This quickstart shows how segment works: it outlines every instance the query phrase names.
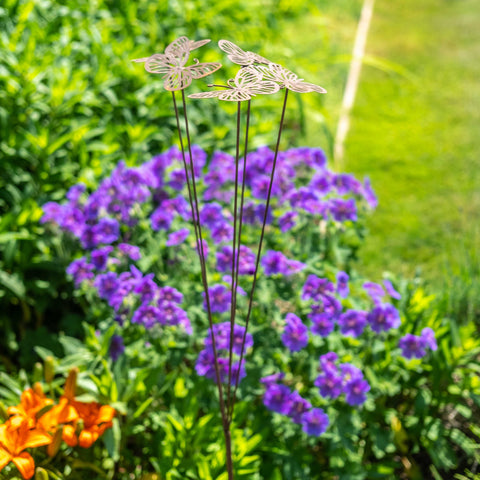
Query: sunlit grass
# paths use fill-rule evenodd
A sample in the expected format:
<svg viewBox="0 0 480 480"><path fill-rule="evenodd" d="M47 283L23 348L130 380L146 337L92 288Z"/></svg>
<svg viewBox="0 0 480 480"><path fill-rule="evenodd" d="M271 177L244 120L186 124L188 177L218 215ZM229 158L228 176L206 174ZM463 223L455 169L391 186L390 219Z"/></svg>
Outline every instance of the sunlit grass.
<svg viewBox="0 0 480 480"><path fill-rule="evenodd" d="M364 67L346 148L345 170L370 175L381 204L369 221L370 234L361 250L359 268L366 274L386 270L411 275L419 268L426 277L435 281L442 274L446 261L457 266L464 261L458 244L471 248L480 205L480 137L477 132L480 116L480 64L474 60L480 53L480 32L476 26L480 20L480 13L474 1L452 2L428 0L420 3L407 0L403 2L377 1L366 53L398 63L409 71L409 78L366 66Z"/></svg>

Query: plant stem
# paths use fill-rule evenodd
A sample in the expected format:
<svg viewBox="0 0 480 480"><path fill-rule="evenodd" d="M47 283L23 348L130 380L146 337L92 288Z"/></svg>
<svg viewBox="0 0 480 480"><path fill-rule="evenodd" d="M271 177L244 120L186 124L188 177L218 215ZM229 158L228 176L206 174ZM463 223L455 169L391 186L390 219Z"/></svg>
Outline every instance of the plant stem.
<svg viewBox="0 0 480 480"><path fill-rule="evenodd" d="M259 243L256 259L255 270L254 270L252 286L249 297L248 309L246 318L245 329L242 341L240 360L239 359L240 365L243 359L247 332L253 304L253 298L258 276L258 269L263 242L271 195L279 148L285 115L289 89L285 89L285 93L279 128L271 173L264 214L261 233ZM232 414L239 382L239 370L235 380L235 386L233 394L232 404L230 410Z"/></svg>
<svg viewBox="0 0 480 480"><path fill-rule="evenodd" d="M174 91L172 94L182 155L187 183L189 198L196 238L197 251L199 255L201 270L201 275L206 299L208 319L211 333L212 346L214 357L214 362L216 381L219 397L220 410L224 432L226 425L228 428L228 421L226 413L222 386L219 369L218 357L215 340L211 308L208 289L208 285L201 227L199 214L198 199L193 164L193 156L192 156L185 97L184 91L182 89L182 98L187 142L190 158L190 178L189 175L181 131L178 110ZM230 448L229 439L225 437L227 451Z"/></svg>
<svg viewBox="0 0 480 480"><path fill-rule="evenodd" d="M245 132L244 159L242 181L242 186L239 218L238 239L238 246L236 254L236 263L237 267L235 277L235 285L234 298L232 302L236 309L236 301L238 288L239 262L240 258L241 237L243 222L243 216L246 181L247 158L248 148L248 139L250 119L251 101L249 98L247 105L247 112ZM234 402L233 398L230 402L228 412L230 422L232 421L233 415L233 406ZM239 369L237 373L236 379L239 377L241 364L239 362ZM233 352L233 343L231 340L231 347ZM235 389L234 396L236 391Z"/></svg>

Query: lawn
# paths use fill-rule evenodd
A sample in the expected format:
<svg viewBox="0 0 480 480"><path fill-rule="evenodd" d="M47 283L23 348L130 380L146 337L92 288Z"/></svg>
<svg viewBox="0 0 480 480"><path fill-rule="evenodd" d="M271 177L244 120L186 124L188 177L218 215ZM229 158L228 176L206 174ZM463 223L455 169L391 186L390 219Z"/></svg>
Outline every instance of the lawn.
<svg viewBox="0 0 480 480"><path fill-rule="evenodd" d="M358 269L367 274L386 270L411 276L418 271L438 284L447 264L453 269L465 268L465 252L474 248L478 235L477 221L480 204L480 172L478 123L480 119L480 64L473 60L480 55L480 11L476 2L472 0L459 2L427 0L421 3L410 0L395 2L379 0L376 4L367 46L367 55L394 63L406 70L404 75L364 64L346 148L345 170L369 175L379 196L380 205L368 222L370 234L361 250Z"/></svg>

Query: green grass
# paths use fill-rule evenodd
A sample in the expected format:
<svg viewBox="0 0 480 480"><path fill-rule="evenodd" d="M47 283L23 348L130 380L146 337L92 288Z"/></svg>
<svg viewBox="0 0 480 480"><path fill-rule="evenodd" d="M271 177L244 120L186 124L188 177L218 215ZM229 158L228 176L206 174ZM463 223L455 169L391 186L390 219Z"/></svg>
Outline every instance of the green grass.
<svg viewBox="0 0 480 480"><path fill-rule="evenodd" d="M405 76L364 65L346 147L345 170L370 176L381 205L368 221L370 233L360 253L359 270L366 274L378 276L380 271L386 270L411 276L417 269L434 282L439 279L447 263L458 269L465 260L464 252L473 248L480 204L480 138L478 127L480 119L480 64L477 60L480 54L480 10L475 0L453 1L427 0L423 2L377 0L367 47L367 54L400 64L410 74Z"/></svg>

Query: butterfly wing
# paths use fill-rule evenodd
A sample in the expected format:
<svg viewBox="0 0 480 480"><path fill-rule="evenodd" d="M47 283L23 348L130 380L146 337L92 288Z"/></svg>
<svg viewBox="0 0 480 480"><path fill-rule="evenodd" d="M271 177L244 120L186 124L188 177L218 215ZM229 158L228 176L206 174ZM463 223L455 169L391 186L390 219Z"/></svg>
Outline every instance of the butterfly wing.
<svg viewBox="0 0 480 480"><path fill-rule="evenodd" d="M193 41L191 39L189 47L190 51L199 48L204 45L210 42L210 39L203 39L205 40Z"/></svg>
<svg viewBox="0 0 480 480"><path fill-rule="evenodd" d="M250 100L252 97L251 93L246 89L233 88L233 89L226 90L220 93L219 98L220 100L229 101L233 101L237 102L241 101Z"/></svg>
<svg viewBox="0 0 480 480"><path fill-rule="evenodd" d="M264 94L269 94L277 92L280 88L278 84L272 81L266 81L262 80L262 73L253 67L247 67L241 69L237 74L234 81L237 88L251 95Z"/></svg>
<svg viewBox="0 0 480 480"><path fill-rule="evenodd" d="M256 70L255 68L251 67L240 68L235 77L234 82L235 86L240 89L245 88L254 83L261 81L262 77L261 73Z"/></svg>
<svg viewBox="0 0 480 480"><path fill-rule="evenodd" d="M145 62L149 60L151 58L149 57L141 57L143 58L134 59L131 61L138 63Z"/></svg>
<svg viewBox="0 0 480 480"><path fill-rule="evenodd" d="M172 59L174 64L178 66L183 66L187 62L190 52L190 40L185 36L183 36L178 38L168 45L165 50L165 54Z"/></svg>
<svg viewBox="0 0 480 480"><path fill-rule="evenodd" d="M227 56L233 63L244 66L252 64L254 61L253 57L232 42L225 40L220 40L218 43L219 47L227 54Z"/></svg>
<svg viewBox="0 0 480 480"><path fill-rule="evenodd" d="M145 67L146 70L151 73L160 74L164 75L169 73L173 68L171 64L172 60L171 58L164 54L154 54L146 60Z"/></svg>
<svg viewBox="0 0 480 480"><path fill-rule="evenodd" d="M219 63L214 62L210 63L199 63L184 68L193 79L197 79L202 78L213 73L223 66Z"/></svg>
<svg viewBox="0 0 480 480"><path fill-rule="evenodd" d="M311 83L305 82L302 80L297 80L297 81L290 84L286 87L295 92L302 93L316 92L319 93L327 93L327 91L322 87Z"/></svg>
<svg viewBox="0 0 480 480"><path fill-rule="evenodd" d="M225 93L224 92L219 90L215 90L213 91L208 91L196 93L188 95L189 98L214 98L219 97L221 93Z"/></svg>
<svg viewBox="0 0 480 480"><path fill-rule="evenodd" d="M170 70L169 74L165 77L164 82L164 88L169 91L177 91L182 90L188 87L192 82L192 77L187 68L176 67Z"/></svg>

